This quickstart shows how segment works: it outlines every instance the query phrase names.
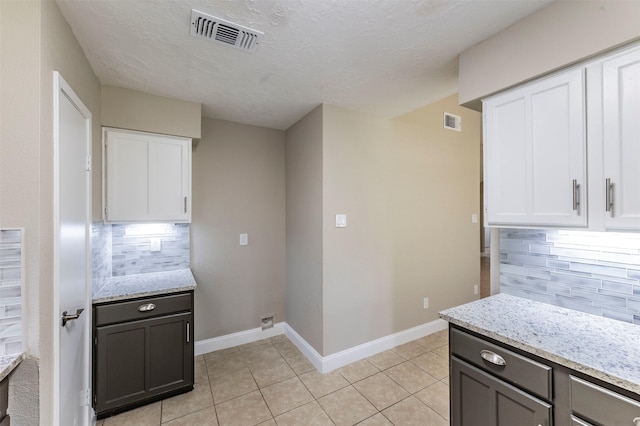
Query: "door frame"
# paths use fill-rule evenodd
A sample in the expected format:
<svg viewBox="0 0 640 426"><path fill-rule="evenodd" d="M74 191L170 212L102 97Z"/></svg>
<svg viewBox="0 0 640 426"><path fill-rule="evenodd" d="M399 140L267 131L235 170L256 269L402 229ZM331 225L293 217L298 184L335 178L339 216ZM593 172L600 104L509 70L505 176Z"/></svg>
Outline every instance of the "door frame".
<svg viewBox="0 0 640 426"><path fill-rule="evenodd" d="M53 334L53 425L58 426L60 417L60 373L59 369L60 361L60 284L59 279L60 269L60 219L59 215L60 201L60 158L59 154L60 142L60 107L61 97L65 96L72 103L85 119L86 127L86 138L87 172L85 181L86 191L85 222L85 249L86 253L85 274L85 286L86 296L84 306L85 312L76 321L83 321L86 332L84 341L85 365L81 367L86 373L86 379L83 386L87 393L85 401L87 409L80 424L88 424L91 417L91 335L91 233L92 209L92 179L91 166L92 144L92 115L90 111L65 80L58 71L53 71L54 100L53 111L53 316L52 320Z"/></svg>

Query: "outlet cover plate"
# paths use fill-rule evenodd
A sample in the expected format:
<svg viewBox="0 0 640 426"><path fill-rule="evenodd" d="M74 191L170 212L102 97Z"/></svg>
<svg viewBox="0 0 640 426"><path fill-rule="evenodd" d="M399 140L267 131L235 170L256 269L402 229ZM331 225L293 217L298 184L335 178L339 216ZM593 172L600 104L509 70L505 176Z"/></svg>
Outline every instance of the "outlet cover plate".
<svg viewBox="0 0 640 426"><path fill-rule="evenodd" d="M150 241L150 251L153 252L160 252L161 250L161 239L159 238L151 238Z"/></svg>

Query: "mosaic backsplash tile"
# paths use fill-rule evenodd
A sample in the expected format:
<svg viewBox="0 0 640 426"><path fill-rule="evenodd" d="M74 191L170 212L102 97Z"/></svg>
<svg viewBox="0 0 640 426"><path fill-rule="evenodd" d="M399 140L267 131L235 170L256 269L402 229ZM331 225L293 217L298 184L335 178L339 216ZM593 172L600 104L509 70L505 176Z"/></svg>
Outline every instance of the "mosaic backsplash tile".
<svg viewBox="0 0 640 426"><path fill-rule="evenodd" d="M91 229L92 263L92 295L97 294L106 283L111 276L112 266L112 226L99 222L93 222Z"/></svg>
<svg viewBox="0 0 640 426"><path fill-rule="evenodd" d="M190 268L190 247L189 224L165 224L143 225L138 224L124 225L114 225L112 227L112 276L118 276L185 269ZM153 247L154 243L157 247Z"/></svg>
<svg viewBox="0 0 640 426"><path fill-rule="evenodd" d="M23 241L23 229L0 229L0 356L15 355L23 352L22 331L22 294L24 274Z"/></svg>
<svg viewBox="0 0 640 426"><path fill-rule="evenodd" d="M640 234L626 233L607 233L555 230L500 229L500 292L640 325Z"/></svg>

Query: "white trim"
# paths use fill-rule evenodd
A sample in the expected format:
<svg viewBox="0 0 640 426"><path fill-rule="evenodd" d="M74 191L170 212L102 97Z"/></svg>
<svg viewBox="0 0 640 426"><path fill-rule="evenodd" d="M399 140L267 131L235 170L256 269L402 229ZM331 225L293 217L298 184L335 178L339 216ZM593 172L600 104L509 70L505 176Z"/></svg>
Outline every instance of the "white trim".
<svg viewBox="0 0 640 426"><path fill-rule="evenodd" d="M285 334L296 346L314 366L318 371L323 372L323 362L324 358L319 354L315 348L314 348L291 327L287 324L285 327Z"/></svg>
<svg viewBox="0 0 640 426"><path fill-rule="evenodd" d="M365 358L385 351L419 338L429 335L447 328L448 322L441 319L436 320L371 341L353 347L322 358L322 367L319 371L326 373L349 364Z"/></svg>
<svg viewBox="0 0 640 426"><path fill-rule="evenodd" d="M217 337L194 342L194 355L197 356L207 353L240 345L253 342L283 334L285 325L284 321L274 324L274 327L264 330L263 331L260 327Z"/></svg>
<svg viewBox="0 0 640 426"><path fill-rule="evenodd" d="M296 346L314 366L320 373L326 373L357 361L442 330L447 329L448 323L440 318L436 320L371 341L353 347L324 357L291 327L285 322L277 323L274 328L263 331L259 328L244 331L201 341L195 342L195 356L214 351L256 341L284 333Z"/></svg>
<svg viewBox="0 0 640 426"><path fill-rule="evenodd" d="M60 161L59 153L60 147L60 108L61 96L66 96L85 119L86 155L91 156L92 152L92 115L90 111L65 80L58 71L53 71L53 214L53 317L51 323L53 330L53 384L54 388L53 397L53 424L58 426L60 418L60 334L60 300L59 296L60 256L59 250L60 244L60 173L59 165ZM85 352L84 365L80 367L87 373L83 386L84 390L90 390L91 352L91 234L92 204L92 174L89 170L85 182L86 199L85 214L85 307L85 316L79 320L84 321L85 337L84 348ZM86 424L91 415L92 410L90 402L79 422ZM82 406L86 401L81 401Z"/></svg>

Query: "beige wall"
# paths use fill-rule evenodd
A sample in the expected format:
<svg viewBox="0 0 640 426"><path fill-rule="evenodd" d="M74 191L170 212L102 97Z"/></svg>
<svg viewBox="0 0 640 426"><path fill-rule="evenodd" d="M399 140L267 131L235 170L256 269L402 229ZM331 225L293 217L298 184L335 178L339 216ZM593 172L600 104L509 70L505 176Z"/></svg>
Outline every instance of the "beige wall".
<svg viewBox="0 0 640 426"><path fill-rule="evenodd" d="M28 350L35 356L39 356L39 283L40 278L39 261L39 216L40 110L40 23L41 5L37 2L17 2L1 1L0 6L0 144L0 227L25 227L25 238L25 286L23 311L26 317L24 337Z"/></svg>
<svg viewBox="0 0 640 426"><path fill-rule="evenodd" d="M191 227L191 268L198 284L195 294L195 328L197 341L258 327L262 315L275 314L277 322L285 320L285 196L284 131L276 130L211 119L203 118L202 140L193 151L193 211ZM239 246L239 233L248 233L249 246Z"/></svg>
<svg viewBox="0 0 640 426"><path fill-rule="evenodd" d="M610 49L640 38L640 1L564 1L555 2L480 43L464 51L459 57L459 103L480 109L478 100L490 94L565 66Z"/></svg>
<svg viewBox="0 0 640 426"><path fill-rule="evenodd" d="M196 139L201 139L201 104L158 96L133 90L110 86L102 86L102 112L101 121L103 126L180 136Z"/></svg>
<svg viewBox="0 0 640 426"><path fill-rule="evenodd" d="M53 244L53 70L58 70L93 114L93 149L94 217L99 217L100 187L100 146L99 118L100 114L100 85L72 32L53 1L0 1L0 36L1 140L0 157L2 161L0 176L0 227L25 227L26 276L24 313L26 321L24 333L29 356L40 357L40 399L39 413L40 419L50 419L52 415L52 359L53 295L51 285L53 278L52 250ZM26 413L27 418L37 418Z"/></svg>
<svg viewBox="0 0 640 426"><path fill-rule="evenodd" d="M479 284L479 223L471 223L471 214L479 214L480 114L458 106L455 95L394 121L324 105L323 144L323 292L324 329L323 356L437 319L439 310L473 300L473 284ZM463 130L459 133L442 129L443 111L462 115ZM334 216L339 213L347 214L348 228L336 228ZM423 297L430 297L430 308L425 311L422 305Z"/></svg>
<svg viewBox="0 0 640 426"><path fill-rule="evenodd" d="M323 257L322 253L323 241L322 207L323 201L322 164L323 138L323 107L319 106L286 131L286 294L286 307L287 323L321 354L323 350Z"/></svg>

